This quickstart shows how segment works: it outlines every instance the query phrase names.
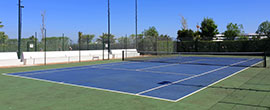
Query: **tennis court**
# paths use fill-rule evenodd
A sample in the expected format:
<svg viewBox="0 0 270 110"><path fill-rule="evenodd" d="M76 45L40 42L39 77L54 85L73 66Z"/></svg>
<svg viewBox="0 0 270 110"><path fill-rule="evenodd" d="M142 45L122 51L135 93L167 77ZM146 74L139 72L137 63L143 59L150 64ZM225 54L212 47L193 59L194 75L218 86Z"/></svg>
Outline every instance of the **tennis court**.
<svg viewBox="0 0 270 110"><path fill-rule="evenodd" d="M169 56L171 57L156 58L146 59L139 61L125 61L121 62L104 64L85 66L75 67L56 69L25 72L5 74L5 75L17 77L37 80L67 85L88 88L102 90L110 92L115 92L123 94L139 96L174 102L176 102L195 93L238 73L254 65L261 63L264 60L259 58L221 57L197 57L193 56L185 57ZM182 60L182 63L176 63L152 62L157 61L169 61ZM205 65L206 61L209 65Z"/></svg>

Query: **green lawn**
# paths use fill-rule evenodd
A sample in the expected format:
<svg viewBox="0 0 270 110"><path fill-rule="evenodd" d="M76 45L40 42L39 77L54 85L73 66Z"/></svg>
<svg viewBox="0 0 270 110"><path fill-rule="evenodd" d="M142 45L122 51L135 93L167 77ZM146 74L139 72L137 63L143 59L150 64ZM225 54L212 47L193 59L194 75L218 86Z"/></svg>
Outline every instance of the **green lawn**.
<svg viewBox="0 0 270 110"><path fill-rule="evenodd" d="M70 86L51 83L27 79L17 78L8 76L0 75L0 110L210 110L263 110L270 110L270 68L251 68L247 70L202 91L180 101L176 103L134 96L97 90ZM28 67L14 68L0 69L0 73L8 73L37 70L57 68L70 67L105 63L116 62L121 60L113 60L111 61L106 61L88 62L67 64L63 64L42 66Z"/></svg>

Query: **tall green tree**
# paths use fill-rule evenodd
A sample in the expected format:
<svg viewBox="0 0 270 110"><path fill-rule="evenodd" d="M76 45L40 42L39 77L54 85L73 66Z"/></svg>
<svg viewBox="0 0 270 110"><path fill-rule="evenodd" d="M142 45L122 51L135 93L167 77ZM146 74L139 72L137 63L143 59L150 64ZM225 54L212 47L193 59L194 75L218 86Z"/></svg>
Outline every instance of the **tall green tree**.
<svg viewBox="0 0 270 110"><path fill-rule="evenodd" d="M194 35L193 40L198 41L201 39L201 36L199 31L195 31L197 32L194 32Z"/></svg>
<svg viewBox="0 0 270 110"><path fill-rule="evenodd" d="M180 30L178 30L177 35L178 35L177 38L178 40L183 41L192 41L194 37L194 33L193 30L189 29L188 30L184 29Z"/></svg>
<svg viewBox="0 0 270 110"><path fill-rule="evenodd" d="M188 28L187 21L184 16L181 15L181 22L182 28L183 30L187 30Z"/></svg>
<svg viewBox="0 0 270 110"><path fill-rule="evenodd" d="M136 35L135 34L131 34L129 37L133 40L134 40L134 43L136 39ZM144 35L142 34L138 34L137 36L137 40L142 39Z"/></svg>
<svg viewBox="0 0 270 110"><path fill-rule="evenodd" d="M258 28L256 32L257 33L262 35L266 35L270 40L270 22L268 21L264 21L266 22L261 23Z"/></svg>
<svg viewBox="0 0 270 110"><path fill-rule="evenodd" d="M143 45L144 50L149 51L157 51L157 43L159 35L159 34L156 28L154 26L152 27L148 27L150 28L143 31L144 38L142 42L144 42L140 45Z"/></svg>
<svg viewBox="0 0 270 110"><path fill-rule="evenodd" d="M3 28L4 26L5 25L1 25L2 23L0 20L0 28Z"/></svg>
<svg viewBox="0 0 270 110"><path fill-rule="evenodd" d="M122 48L128 48L128 46L132 45L133 42L132 37L126 37L122 36L122 37L117 38L117 42L121 45Z"/></svg>
<svg viewBox="0 0 270 110"><path fill-rule="evenodd" d="M2 44L6 43L7 39L8 41L8 36L4 34L6 33L4 32L0 32L0 43ZM1 25L2 23L0 20L0 29L1 28L5 27L3 26L5 25Z"/></svg>
<svg viewBox="0 0 270 110"><path fill-rule="evenodd" d="M34 41L38 39L34 37L36 36L34 36L33 35L29 37L30 42L31 41Z"/></svg>
<svg viewBox="0 0 270 110"><path fill-rule="evenodd" d="M172 41L172 38L168 35L164 34L166 35L161 34L159 37L160 39L169 40L167 41Z"/></svg>
<svg viewBox="0 0 270 110"><path fill-rule="evenodd" d="M94 39L95 35L88 34L86 35L82 35L81 39L81 43L84 44L88 44L92 43L93 39Z"/></svg>
<svg viewBox="0 0 270 110"><path fill-rule="evenodd" d="M96 42L101 43L104 41L104 43L106 43L107 45L108 41L108 34L107 33L103 33L100 37L99 35L99 38L96 39ZM115 36L111 34L110 37L110 43L115 43L116 41Z"/></svg>
<svg viewBox="0 0 270 110"><path fill-rule="evenodd" d="M78 43L80 44L82 41L82 37L83 33L82 32L78 32Z"/></svg>
<svg viewBox="0 0 270 110"><path fill-rule="evenodd" d="M183 29L179 30L178 29L177 35L177 39L181 41L192 41L194 36L194 34L193 30L189 29L188 28L187 21L184 17L184 16L181 15L181 23L182 27L181 28Z"/></svg>
<svg viewBox="0 0 270 110"><path fill-rule="evenodd" d="M60 37L56 37L52 36L54 37L46 37L47 46L47 50L50 51L57 51L65 49L66 51L68 48L68 47L72 41L67 37L63 37L65 38L58 36ZM46 39L42 38L41 42L45 42L43 41ZM26 40L30 41L28 40L32 38L30 38ZM63 41L64 43L64 48L63 45ZM44 46L40 47L43 48L43 47Z"/></svg>
<svg viewBox="0 0 270 110"><path fill-rule="evenodd" d="M227 25L227 29L224 33L225 36L227 40L234 40L235 38L236 37L240 35L242 33L243 33L242 29L243 31L243 26L244 25L240 24L239 25L235 23L236 24L230 23Z"/></svg>
<svg viewBox="0 0 270 110"><path fill-rule="evenodd" d="M2 44L6 43L6 42L8 39L8 35L5 34L5 32L0 32L0 43Z"/></svg>
<svg viewBox="0 0 270 110"><path fill-rule="evenodd" d="M240 35L238 40L243 41L249 40L249 37L248 36Z"/></svg>
<svg viewBox="0 0 270 110"><path fill-rule="evenodd" d="M2 51L6 51L7 44L8 38L7 34L6 36L4 32L0 32L0 47L3 47L1 48L0 49L2 49Z"/></svg>
<svg viewBox="0 0 270 110"><path fill-rule="evenodd" d="M1 51L7 51L5 50L7 46L8 37L9 36L4 33L6 32L0 32L0 48L1 46L3 50ZM0 28L3 28L4 26L4 24L3 26L1 20L0 23Z"/></svg>
<svg viewBox="0 0 270 110"><path fill-rule="evenodd" d="M156 28L153 26L154 27L149 27L149 29L144 30L143 33L144 37L148 37L152 38L160 36L159 35L159 34Z"/></svg>
<svg viewBox="0 0 270 110"><path fill-rule="evenodd" d="M204 20L202 21L200 29L201 29L201 38L204 40L212 40L215 35L218 34L218 30L217 27L218 27L215 23L213 19L209 18L204 18Z"/></svg>

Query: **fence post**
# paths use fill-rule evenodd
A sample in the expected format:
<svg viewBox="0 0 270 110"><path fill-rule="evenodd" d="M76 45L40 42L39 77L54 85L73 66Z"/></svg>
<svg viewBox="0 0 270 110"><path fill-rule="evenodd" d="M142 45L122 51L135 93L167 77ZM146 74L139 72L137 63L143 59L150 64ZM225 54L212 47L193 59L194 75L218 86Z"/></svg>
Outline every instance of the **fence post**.
<svg viewBox="0 0 270 110"><path fill-rule="evenodd" d="M103 51L102 50L103 60L105 60L104 56L105 58L105 52L104 54L105 48L104 38L102 38L102 43L103 47L102 45Z"/></svg>
<svg viewBox="0 0 270 110"><path fill-rule="evenodd" d="M197 38L195 41L195 51L198 52L199 51L198 48L198 42L199 42Z"/></svg>
<svg viewBox="0 0 270 110"><path fill-rule="evenodd" d="M46 60L46 56L47 46L46 47L47 42L46 44L47 40L46 42L47 36L47 30L45 28L45 32L44 45L44 64L46 65L47 64Z"/></svg>
<svg viewBox="0 0 270 110"><path fill-rule="evenodd" d="M167 37L167 53L169 53L169 37Z"/></svg>
<svg viewBox="0 0 270 110"><path fill-rule="evenodd" d="M156 42L156 46L155 44L156 48L155 46L156 56L158 53L158 36L155 37L156 39L155 38Z"/></svg>
<svg viewBox="0 0 270 110"><path fill-rule="evenodd" d="M122 54L122 61L126 60L125 59L125 54L124 56L125 52L123 49Z"/></svg>
<svg viewBox="0 0 270 110"><path fill-rule="evenodd" d="M267 56L265 51L264 53L264 66L266 69L267 65Z"/></svg>
<svg viewBox="0 0 270 110"><path fill-rule="evenodd" d="M62 51L65 51L65 41L64 38L65 40L64 34L63 32L62 37Z"/></svg>
<svg viewBox="0 0 270 110"><path fill-rule="evenodd" d="M38 41L37 36L37 32L35 32L35 50L36 52L38 47L37 46L37 39Z"/></svg>
<svg viewBox="0 0 270 110"><path fill-rule="evenodd" d="M78 44L79 42L79 62L81 62L81 42L82 32L79 32L78 35L79 39Z"/></svg>

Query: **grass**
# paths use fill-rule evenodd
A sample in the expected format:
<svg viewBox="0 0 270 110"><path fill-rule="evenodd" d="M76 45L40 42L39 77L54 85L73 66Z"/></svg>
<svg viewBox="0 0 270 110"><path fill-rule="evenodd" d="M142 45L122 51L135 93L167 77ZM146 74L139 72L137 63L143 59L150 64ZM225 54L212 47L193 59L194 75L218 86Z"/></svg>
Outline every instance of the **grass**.
<svg viewBox="0 0 270 110"><path fill-rule="evenodd" d="M260 92L236 89L224 89L227 88L242 88L260 90L270 90L270 72L269 68L251 68L213 86L221 87L220 86L225 88L208 88L187 98L175 103L152 99L116 93L102 91L98 90L62 85L39 81L18 78L0 75L0 110L180 110L241 110L251 110L255 109L262 110L270 110L270 92ZM80 66L116 62L121 60L112 60L110 61L105 61L89 62L66 64L50 65L44 66L26 67L14 68L0 69L0 73L9 73L27 71L39 70L57 68Z"/></svg>

